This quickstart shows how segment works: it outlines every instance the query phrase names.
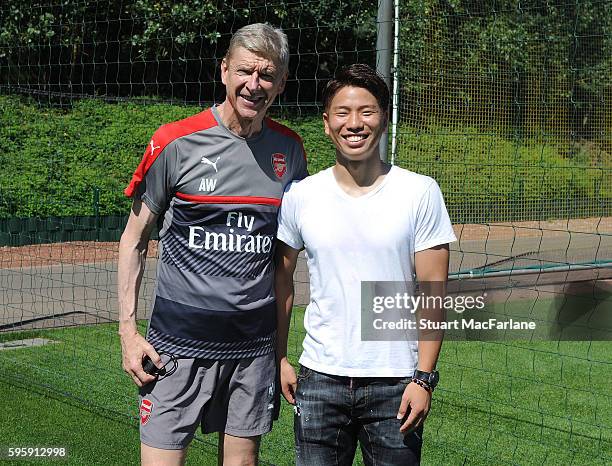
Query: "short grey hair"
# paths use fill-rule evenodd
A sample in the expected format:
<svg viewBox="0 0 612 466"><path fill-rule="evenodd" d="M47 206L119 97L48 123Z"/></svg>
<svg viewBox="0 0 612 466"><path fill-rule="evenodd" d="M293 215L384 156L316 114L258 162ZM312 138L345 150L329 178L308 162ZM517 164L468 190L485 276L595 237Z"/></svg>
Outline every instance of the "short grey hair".
<svg viewBox="0 0 612 466"><path fill-rule="evenodd" d="M282 73L288 71L289 57L289 50L287 36L280 28L276 28L268 24L262 23L255 23L243 27L236 31L231 38L228 50L225 57L227 60L230 56L232 51L239 47L243 47L251 52L271 60L279 67Z"/></svg>

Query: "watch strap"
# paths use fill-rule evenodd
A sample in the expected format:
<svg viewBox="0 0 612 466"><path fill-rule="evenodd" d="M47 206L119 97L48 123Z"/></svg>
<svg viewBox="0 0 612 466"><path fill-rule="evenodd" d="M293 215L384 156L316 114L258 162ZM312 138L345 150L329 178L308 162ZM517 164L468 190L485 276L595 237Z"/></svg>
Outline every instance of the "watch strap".
<svg viewBox="0 0 612 466"><path fill-rule="evenodd" d="M431 389L433 391L437 384L439 379L439 373L436 371L428 372L417 370L416 369L413 375L413 379L418 380L428 385Z"/></svg>

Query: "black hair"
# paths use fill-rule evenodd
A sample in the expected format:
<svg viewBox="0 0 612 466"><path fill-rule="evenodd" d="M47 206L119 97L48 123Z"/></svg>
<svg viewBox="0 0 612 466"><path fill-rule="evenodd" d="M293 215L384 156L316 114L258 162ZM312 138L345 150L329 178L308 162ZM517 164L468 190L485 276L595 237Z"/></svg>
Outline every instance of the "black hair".
<svg viewBox="0 0 612 466"><path fill-rule="evenodd" d="M366 64L353 64L341 69L332 80L329 81L323 91L322 100L324 111L328 111L331 101L338 91L345 87L359 87L368 90L376 99L381 109L388 114L390 96L389 89L386 83L383 79L376 71Z"/></svg>

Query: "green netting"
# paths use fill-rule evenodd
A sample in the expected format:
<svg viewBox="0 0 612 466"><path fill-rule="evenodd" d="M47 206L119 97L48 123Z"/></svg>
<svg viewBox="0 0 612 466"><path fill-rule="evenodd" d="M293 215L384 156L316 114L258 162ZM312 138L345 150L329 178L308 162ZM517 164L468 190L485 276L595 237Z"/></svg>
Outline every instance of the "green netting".
<svg viewBox="0 0 612 466"><path fill-rule="evenodd" d="M40 385L55 393L135 419L137 412L135 389L120 370L120 350L116 333L117 306L116 279L117 242L130 204L121 194L153 131L162 123L180 119L223 95L217 68L232 31L249 22L265 20L283 27L290 36L291 64L287 91L274 108L275 115L304 136L311 174L334 163L334 151L323 133L317 102L322 86L340 65L358 61L375 64L377 1L358 3L338 0L201 2L95 1L20 2L9 0L0 5L0 252L0 342L41 336L58 342L43 347L0 350L0 375L20 385ZM450 275L494 296L489 311L497 316L520 315L552 323L560 314L584 323L609 314L612 249L612 1L543 2L402 0L399 5L398 124L394 160L398 165L434 177L442 187L459 241L452 246ZM609 341L564 341L557 336L546 341L447 341L440 359L441 381L425 431L424 464L609 464L612 460L612 419L610 393L612 347ZM262 458L270 464L293 464L292 410L284 404L281 420L263 443ZM146 317L154 285L156 241L152 243L141 294L140 317ZM304 334L302 307L295 310L289 356L296 363ZM297 305L308 304L308 274L301 260L296 275ZM609 339L610 327L603 318L602 339Z"/></svg>

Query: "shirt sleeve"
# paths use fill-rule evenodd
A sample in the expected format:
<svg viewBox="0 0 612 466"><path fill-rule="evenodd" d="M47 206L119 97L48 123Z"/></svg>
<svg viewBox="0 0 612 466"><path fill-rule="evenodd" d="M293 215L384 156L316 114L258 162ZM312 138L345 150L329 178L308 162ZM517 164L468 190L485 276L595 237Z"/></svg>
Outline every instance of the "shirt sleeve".
<svg viewBox="0 0 612 466"><path fill-rule="evenodd" d="M159 215L163 213L167 209L174 190L175 167L177 158L175 142L166 145L145 172L141 182L136 186L133 197L142 200L154 214Z"/></svg>
<svg viewBox="0 0 612 466"><path fill-rule="evenodd" d="M293 182L286 188L278 214L278 225L277 238L294 249L299 250L303 249L303 240L301 234L298 220L299 216L299 199L296 190L298 182Z"/></svg>
<svg viewBox="0 0 612 466"><path fill-rule="evenodd" d="M417 208L415 243L415 252L417 252L440 245L456 241L456 239L440 188L436 182L432 180L428 188L422 197Z"/></svg>

